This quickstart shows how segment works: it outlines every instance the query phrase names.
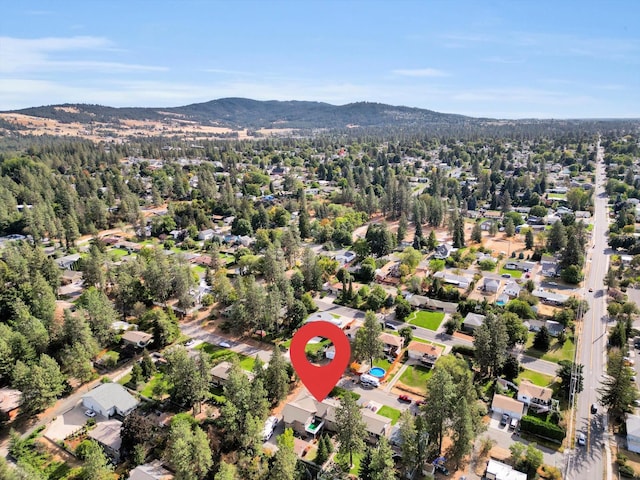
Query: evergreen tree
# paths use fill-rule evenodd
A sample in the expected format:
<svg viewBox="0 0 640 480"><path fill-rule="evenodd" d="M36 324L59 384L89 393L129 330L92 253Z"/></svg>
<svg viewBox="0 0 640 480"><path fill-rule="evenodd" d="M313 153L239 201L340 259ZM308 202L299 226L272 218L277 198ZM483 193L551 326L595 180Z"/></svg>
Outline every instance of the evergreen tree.
<svg viewBox="0 0 640 480"><path fill-rule="evenodd" d="M278 450L275 453L273 466L271 468L269 474L269 479L274 480L294 480L295 476L297 457L294 450L294 444L293 429L287 428L282 435L278 436L277 441Z"/></svg>
<svg viewBox="0 0 640 480"><path fill-rule="evenodd" d="M533 347L537 350L544 352L548 351L551 341L551 336L546 326L542 326L536 334L534 338Z"/></svg>
<svg viewBox="0 0 640 480"><path fill-rule="evenodd" d="M482 229L480 223L476 223L473 228L471 234L471 241L478 243L482 243Z"/></svg>
<svg viewBox="0 0 640 480"><path fill-rule="evenodd" d="M360 462L358 474L358 478L361 480L373 480L373 470L372 466L373 456L372 447L366 447L364 454L361 459Z"/></svg>
<svg viewBox="0 0 640 480"><path fill-rule="evenodd" d="M214 480L238 480L238 475L236 467L234 464L230 464L223 461L220 464L218 471L214 477Z"/></svg>
<svg viewBox="0 0 640 480"><path fill-rule="evenodd" d="M382 436L379 441L377 447L373 452L371 462L372 475L371 476L372 480L396 480L396 474L394 466L393 452L386 437Z"/></svg>
<svg viewBox="0 0 640 480"><path fill-rule="evenodd" d="M525 248L529 250L533 249L534 245L534 237L532 229L528 228L526 232L525 237Z"/></svg>
<svg viewBox="0 0 640 480"><path fill-rule="evenodd" d="M454 220L453 235L453 247L458 249L465 246L464 231L464 220L460 215Z"/></svg>
<svg viewBox="0 0 640 480"><path fill-rule="evenodd" d="M354 396L347 394L342 397L340 406L336 411L336 423L340 428L337 433L337 437L339 444L339 452L342 456L348 454L350 465L353 465L353 454L362 452L364 445L364 440L366 433L366 429L359 406L357 404Z"/></svg>
<svg viewBox="0 0 640 480"><path fill-rule="evenodd" d="M548 250L552 253L560 252L566 246L567 240L566 230L564 226L561 221L556 221L552 226L550 230L548 235L546 245Z"/></svg>
<svg viewBox="0 0 640 480"><path fill-rule="evenodd" d="M373 311L370 310L365 313L365 320L362 327L356 333L354 344L354 354L356 358L368 360L370 365L373 365L374 360L382 357L384 345L379 338L382 329L381 325Z"/></svg>
<svg viewBox="0 0 640 480"><path fill-rule="evenodd" d="M427 240L427 247L429 251L433 251L437 247L438 243L435 232L435 230L431 230L429 236Z"/></svg>
<svg viewBox="0 0 640 480"><path fill-rule="evenodd" d="M273 404L276 404L283 400L287 395L289 391L289 378L287 366L279 346L275 344L273 352L265 373L265 387L268 393L269 398Z"/></svg>
<svg viewBox="0 0 640 480"><path fill-rule="evenodd" d="M400 218L398 226L396 244L399 245L403 242L408 230L408 224L407 219L404 213L403 213Z"/></svg>

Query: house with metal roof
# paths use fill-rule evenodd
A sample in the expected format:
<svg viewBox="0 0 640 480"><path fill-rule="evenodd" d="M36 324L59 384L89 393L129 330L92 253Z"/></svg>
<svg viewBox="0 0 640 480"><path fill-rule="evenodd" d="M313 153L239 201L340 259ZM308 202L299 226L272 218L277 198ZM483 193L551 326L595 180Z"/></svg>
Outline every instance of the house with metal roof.
<svg viewBox="0 0 640 480"><path fill-rule="evenodd" d="M138 400L134 397L120 384L111 382L102 384L81 397L83 406L107 418L117 415L124 417L133 411L138 405Z"/></svg>

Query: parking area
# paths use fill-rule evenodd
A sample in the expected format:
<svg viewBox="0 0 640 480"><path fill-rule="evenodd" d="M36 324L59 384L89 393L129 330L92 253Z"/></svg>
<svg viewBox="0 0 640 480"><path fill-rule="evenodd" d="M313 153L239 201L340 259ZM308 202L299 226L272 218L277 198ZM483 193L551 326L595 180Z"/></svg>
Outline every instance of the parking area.
<svg viewBox="0 0 640 480"><path fill-rule="evenodd" d="M51 422L45 431L44 435L55 442L56 441L63 440L84 426L89 418L84 413L87 409L79 402L75 407L61 415ZM97 423L107 420L102 416L97 414L94 418Z"/></svg>
<svg viewBox="0 0 640 480"><path fill-rule="evenodd" d="M509 424L505 425L501 425L500 422L501 422L502 414L495 412L494 411L491 415L489 423L489 428L491 428L502 431L506 432L510 432L512 429L509 428ZM509 418L510 422L511 418Z"/></svg>

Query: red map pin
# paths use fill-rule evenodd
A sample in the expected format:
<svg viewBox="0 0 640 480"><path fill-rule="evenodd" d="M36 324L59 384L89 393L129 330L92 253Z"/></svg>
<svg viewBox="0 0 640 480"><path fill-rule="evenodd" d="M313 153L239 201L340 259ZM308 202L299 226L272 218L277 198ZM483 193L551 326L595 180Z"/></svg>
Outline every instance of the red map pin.
<svg viewBox="0 0 640 480"><path fill-rule="evenodd" d="M317 321L305 325L296 332L292 339L290 347L290 359L298 375L311 394L319 401L323 401L341 377L350 360L350 342L342 330L334 324L324 321ZM331 340L335 348L335 357L328 365L318 366L311 363L306 357L305 348L309 340L315 337L322 337Z"/></svg>

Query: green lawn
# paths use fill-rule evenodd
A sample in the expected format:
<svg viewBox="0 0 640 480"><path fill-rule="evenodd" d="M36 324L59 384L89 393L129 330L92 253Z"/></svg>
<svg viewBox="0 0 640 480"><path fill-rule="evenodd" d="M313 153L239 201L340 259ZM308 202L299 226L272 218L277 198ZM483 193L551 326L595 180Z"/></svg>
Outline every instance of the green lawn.
<svg viewBox="0 0 640 480"><path fill-rule="evenodd" d="M162 372L158 372L152 376L150 380L141 391L140 393L144 396L148 398L153 398L153 390L156 383L160 383L164 384L165 392L169 387L167 380L164 378L164 374Z"/></svg>
<svg viewBox="0 0 640 480"><path fill-rule="evenodd" d="M129 253L127 250L119 248L114 248L108 251L110 256L114 261L118 261L124 256L128 255Z"/></svg>
<svg viewBox="0 0 640 480"><path fill-rule="evenodd" d="M412 337L411 341L415 341L421 343L430 344L442 347L443 349L447 347L443 344L441 344L424 339L416 337ZM397 331L391 330L385 330L385 334L386 333L396 336L400 336L400 335Z"/></svg>
<svg viewBox="0 0 640 480"><path fill-rule="evenodd" d="M564 200L566 199L566 194L554 193L549 193L548 196L549 199L553 199Z"/></svg>
<svg viewBox="0 0 640 480"><path fill-rule="evenodd" d="M352 475L357 476L359 472L359 468L360 464L363 454L359 453L353 453L353 465L349 472ZM336 454L335 459L337 463L342 463L343 458L345 463L348 463L349 459L348 453L343 456L337 453Z"/></svg>
<svg viewBox="0 0 640 480"><path fill-rule="evenodd" d="M530 332L528 336L528 340L526 344L526 349L524 353L527 355L556 363L561 360L566 360L573 361L575 348L574 346L573 337L569 337L563 346L560 346L555 338L552 339L550 347L547 352L540 352L532 347L535 336L535 332Z"/></svg>
<svg viewBox="0 0 640 480"><path fill-rule="evenodd" d="M528 379L534 384L543 387L549 387L554 381L555 377L554 377L530 370L526 369L520 373L517 380ZM519 383L518 381L515 383Z"/></svg>
<svg viewBox="0 0 640 480"><path fill-rule="evenodd" d="M510 274L512 278L521 278L523 274L523 272L519 270L513 270L505 269L502 265L499 272L501 274Z"/></svg>
<svg viewBox="0 0 640 480"><path fill-rule="evenodd" d="M441 323L444 318L444 313L440 312L433 312L421 310L413 311L407 318L406 322L424 328L434 331L438 329Z"/></svg>
<svg viewBox="0 0 640 480"><path fill-rule="evenodd" d="M126 375L119 380L118 383L122 385L126 385L130 381L132 377L131 373L130 373Z"/></svg>
<svg viewBox="0 0 640 480"><path fill-rule="evenodd" d="M221 260L225 262L227 265L232 264L236 261L234 256L229 254L221 253L219 253L218 256Z"/></svg>
<svg viewBox="0 0 640 480"><path fill-rule="evenodd" d="M386 371L388 371L391 367L391 362L385 358L381 359L376 359L374 362L374 366L382 368Z"/></svg>
<svg viewBox="0 0 640 480"><path fill-rule="evenodd" d="M426 383L432 374L433 370L419 365L413 366L408 366L401 376L399 381L408 386L419 389L422 392L426 393Z"/></svg>
<svg viewBox="0 0 640 480"><path fill-rule="evenodd" d="M203 351L208 354L212 363L217 364L223 361L232 361L234 358L238 360L240 365L244 370L251 371L255 362L255 358L240 354L239 354L228 349L211 344L207 342L203 342L203 343L196 345L195 349Z"/></svg>
<svg viewBox="0 0 640 480"><path fill-rule="evenodd" d="M308 343L305 347L305 353L309 355L316 355L319 351L323 349L327 346L333 343L328 339L323 339L323 340L317 343Z"/></svg>
<svg viewBox="0 0 640 480"><path fill-rule="evenodd" d="M201 265L197 265L193 267L193 270L199 275L201 275L205 273L207 268Z"/></svg>
<svg viewBox="0 0 640 480"><path fill-rule="evenodd" d="M384 405L379 409L377 413L382 416L389 418L391 420L392 426L396 424L401 415L401 411L397 409Z"/></svg>

